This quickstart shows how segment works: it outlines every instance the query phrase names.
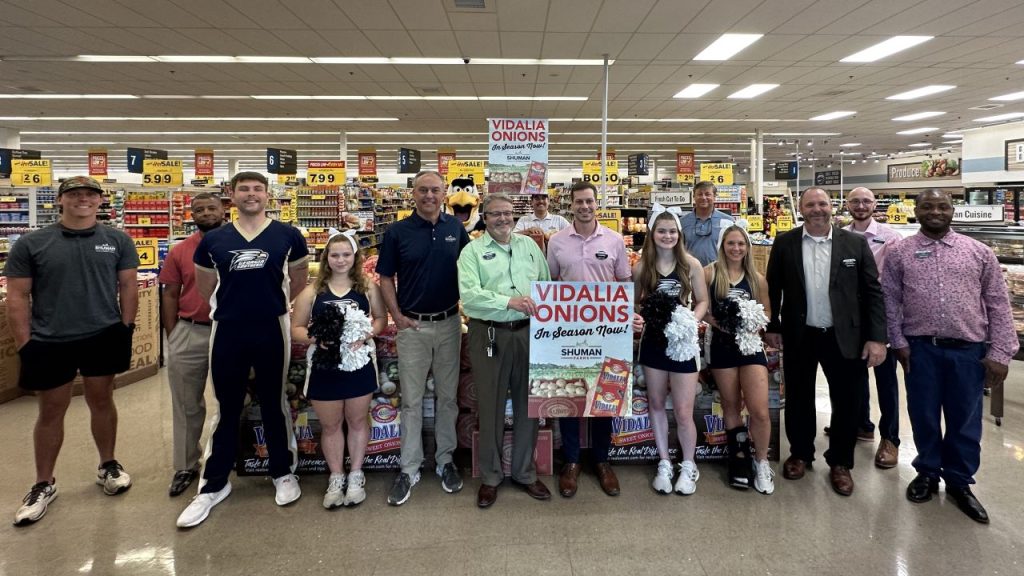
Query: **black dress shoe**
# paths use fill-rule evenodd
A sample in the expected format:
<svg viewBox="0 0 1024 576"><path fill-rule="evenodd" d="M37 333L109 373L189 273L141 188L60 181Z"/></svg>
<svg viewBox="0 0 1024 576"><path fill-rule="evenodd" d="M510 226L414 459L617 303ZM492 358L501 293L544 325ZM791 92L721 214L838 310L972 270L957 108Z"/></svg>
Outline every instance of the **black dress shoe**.
<svg viewBox="0 0 1024 576"><path fill-rule="evenodd" d="M946 494L954 500L960 510L973 520L980 523L989 524L989 518L987 512L979 501L973 494L969 486L958 488L952 488L947 485L946 490Z"/></svg>
<svg viewBox="0 0 1024 576"><path fill-rule="evenodd" d="M169 495L172 497L176 497L184 492L198 476L198 471L194 470L180 470L175 473L169 488Z"/></svg>
<svg viewBox="0 0 1024 576"><path fill-rule="evenodd" d="M938 493L939 480L928 476L924 474L919 474L911 481L906 490L906 498L910 501L916 503L922 503L932 500L932 495Z"/></svg>

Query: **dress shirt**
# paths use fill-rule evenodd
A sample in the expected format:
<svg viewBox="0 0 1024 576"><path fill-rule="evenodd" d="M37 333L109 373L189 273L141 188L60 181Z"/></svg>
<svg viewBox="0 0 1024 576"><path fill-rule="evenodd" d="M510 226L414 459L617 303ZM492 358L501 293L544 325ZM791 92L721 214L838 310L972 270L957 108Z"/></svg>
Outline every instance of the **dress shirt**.
<svg viewBox="0 0 1024 576"><path fill-rule="evenodd" d="M941 240L932 240L920 232L896 244L887 257L882 285L887 311L888 332L891 345L894 349L908 347L907 336L931 336L960 339L972 342L990 342L988 358L1006 365L1020 346L1013 326L1007 289L998 261L989 247L969 237L950 231Z"/></svg>
<svg viewBox="0 0 1024 576"><path fill-rule="evenodd" d="M515 232L521 232L534 227L541 229L546 234L559 231L571 225L565 218L560 215L549 213L543 218L538 218L533 213L520 217L513 230Z"/></svg>
<svg viewBox="0 0 1024 576"><path fill-rule="evenodd" d="M486 231L482 235L468 244L463 250L458 261L459 290L463 309L466 315L474 319L507 322L528 318L525 314L507 308L509 300L513 297L531 295L531 281L549 281L550 276L546 260L535 241L525 235L511 234L509 245L498 244Z"/></svg>
<svg viewBox="0 0 1024 576"><path fill-rule="evenodd" d="M882 224L871 218L867 229L863 232L856 230L852 224L845 227L844 230L850 231L864 236L875 259L876 265L880 275L883 269L885 257L896 243L902 239L901 235L890 227L886 225Z"/></svg>
<svg viewBox="0 0 1024 576"><path fill-rule="evenodd" d="M830 227L826 237L817 237L810 235L804 226L801 245L805 283L805 290L807 303L806 322L808 326L823 328L831 327L833 323L829 291L832 245L832 228Z"/></svg>
<svg viewBox="0 0 1024 576"><path fill-rule="evenodd" d="M622 236L611 229L598 224L594 233L585 238L575 230L575 226L570 226L553 235L548 242L547 260L552 278L564 281L591 282L609 282L630 280L631 276L631 269Z"/></svg>

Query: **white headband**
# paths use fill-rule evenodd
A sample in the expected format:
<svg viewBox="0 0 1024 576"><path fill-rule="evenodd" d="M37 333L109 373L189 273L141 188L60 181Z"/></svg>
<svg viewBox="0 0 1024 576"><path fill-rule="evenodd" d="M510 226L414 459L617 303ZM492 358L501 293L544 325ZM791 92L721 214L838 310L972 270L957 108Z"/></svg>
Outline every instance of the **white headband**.
<svg viewBox="0 0 1024 576"><path fill-rule="evenodd" d="M356 229L349 229L344 231L340 231L334 228L329 228L328 233L328 243L336 236L340 234L344 236L349 240L354 252L358 252L359 250L358 244L356 238Z"/></svg>
<svg viewBox="0 0 1024 576"><path fill-rule="evenodd" d="M681 209L676 206L669 207L667 208L659 203L656 202L651 206L650 222L652 227L656 219L661 213L667 212L674 218L677 228L681 232L682 230L680 221Z"/></svg>

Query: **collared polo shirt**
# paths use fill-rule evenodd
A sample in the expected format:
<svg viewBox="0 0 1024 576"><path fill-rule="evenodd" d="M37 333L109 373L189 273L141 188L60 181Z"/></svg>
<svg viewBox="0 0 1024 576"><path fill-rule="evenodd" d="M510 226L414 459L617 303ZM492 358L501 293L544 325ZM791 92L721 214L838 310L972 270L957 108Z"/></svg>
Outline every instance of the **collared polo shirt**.
<svg viewBox="0 0 1024 576"><path fill-rule="evenodd" d="M398 305L401 311L428 314L443 312L455 306L459 299L457 260L462 249L470 240L462 223L452 215L441 213L436 224L423 219L414 211L412 215L390 226L385 232L375 271L382 276L396 277Z"/></svg>
<svg viewBox="0 0 1024 576"><path fill-rule="evenodd" d="M533 213L525 215L519 218L513 230L515 232L520 232L535 227L540 229L546 234L559 231L571 225L563 216L549 213L543 218L538 218Z"/></svg>
<svg viewBox="0 0 1024 576"><path fill-rule="evenodd" d="M201 322L210 322L211 306L199 293L196 285L195 276L194 254L203 236L201 232L195 232L184 240L176 244L170 249L159 275L160 283L181 285L181 289L178 304L178 314L182 317Z"/></svg>
<svg viewBox="0 0 1024 576"><path fill-rule="evenodd" d="M509 300L514 297L531 295L531 282L551 280L546 259L536 243L529 237L517 234L511 234L509 245L498 244L486 231L482 236L470 242L462 252L458 260L459 278L459 288L464 312L471 318L504 322L508 322L528 318L525 314L507 308Z"/></svg>
<svg viewBox="0 0 1024 576"><path fill-rule="evenodd" d="M570 226L553 235L548 242L547 259L551 277L563 281L623 281L631 278L631 269L622 236L610 229L598 224L594 233L585 238L575 230L575 226Z"/></svg>

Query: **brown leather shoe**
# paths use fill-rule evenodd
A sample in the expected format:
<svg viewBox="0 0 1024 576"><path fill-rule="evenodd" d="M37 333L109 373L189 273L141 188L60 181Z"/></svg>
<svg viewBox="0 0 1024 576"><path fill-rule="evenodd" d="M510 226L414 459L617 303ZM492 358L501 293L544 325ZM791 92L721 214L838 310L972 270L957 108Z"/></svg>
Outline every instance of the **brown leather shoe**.
<svg viewBox="0 0 1024 576"><path fill-rule="evenodd" d="M830 469L830 480L833 490L837 493L844 496L850 496L854 489L854 482L849 468L842 466L832 466Z"/></svg>
<svg viewBox="0 0 1024 576"><path fill-rule="evenodd" d="M610 496L617 496L620 492L620 488L618 480L611 466L608 462L600 462L595 465L595 472L598 477L601 486L604 492Z"/></svg>
<svg viewBox="0 0 1024 576"><path fill-rule="evenodd" d="M529 484L515 482L515 484L523 488L528 495L533 498L539 500L548 500L551 498L551 494L548 488L539 480L537 480Z"/></svg>
<svg viewBox="0 0 1024 576"><path fill-rule="evenodd" d="M559 477L559 491L562 497L571 498L576 494L577 488L577 481L582 469L578 463L568 463L564 465Z"/></svg>
<svg viewBox="0 0 1024 576"><path fill-rule="evenodd" d="M497 487L481 484L481 485L478 491L477 504L479 508L488 508L495 503L497 495Z"/></svg>
<svg viewBox="0 0 1024 576"><path fill-rule="evenodd" d="M807 464L806 462L792 455L783 463L783 477L790 480L797 480L803 478L806 472Z"/></svg>
<svg viewBox="0 0 1024 576"><path fill-rule="evenodd" d="M874 462L876 467L883 469L890 469L894 467L898 464L898 457L899 451L897 446L891 441L887 439L882 439L875 454Z"/></svg>

